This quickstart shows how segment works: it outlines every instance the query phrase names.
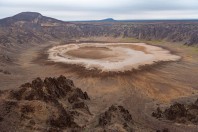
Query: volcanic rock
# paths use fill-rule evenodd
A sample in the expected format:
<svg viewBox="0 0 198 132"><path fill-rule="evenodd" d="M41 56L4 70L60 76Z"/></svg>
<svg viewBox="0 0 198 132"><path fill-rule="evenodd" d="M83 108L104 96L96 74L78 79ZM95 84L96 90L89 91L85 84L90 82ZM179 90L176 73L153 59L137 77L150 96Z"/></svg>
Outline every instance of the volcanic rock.
<svg viewBox="0 0 198 132"><path fill-rule="evenodd" d="M81 120L85 117L85 114L88 119L91 114L87 105L86 104L86 100L89 100L87 93L82 92L81 88L76 88L72 80L70 80L63 76L55 78L45 78L43 81L41 78L37 78L30 83L26 83L20 86L20 88L16 90L7 91L3 91L0 97L1 98L0 103L0 128L2 128L2 131L19 131L23 130L30 131L57 131L77 129L80 130L83 123L79 125L77 124L79 123L78 119ZM72 103L68 102L69 98L73 98ZM75 102L80 100L82 102ZM81 113L84 113L82 117ZM78 118L74 117L77 116Z"/></svg>
<svg viewBox="0 0 198 132"><path fill-rule="evenodd" d="M198 110L197 99L194 103L188 104L177 103L177 102L170 106L170 107L165 109L164 111L162 110L158 107L156 111L152 113L152 116L158 119L160 118L168 120L175 122L182 123L189 123L196 124L197 126L198 122Z"/></svg>
<svg viewBox="0 0 198 132"><path fill-rule="evenodd" d="M119 126L119 128L127 131L133 131L133 126L134 122L131 115L130 114L128 110L127 110L122 106L112 105L108 110L101 114L99 118L98 125L104 129L105 130L109 131L113 131L116 126Z"/></svg>

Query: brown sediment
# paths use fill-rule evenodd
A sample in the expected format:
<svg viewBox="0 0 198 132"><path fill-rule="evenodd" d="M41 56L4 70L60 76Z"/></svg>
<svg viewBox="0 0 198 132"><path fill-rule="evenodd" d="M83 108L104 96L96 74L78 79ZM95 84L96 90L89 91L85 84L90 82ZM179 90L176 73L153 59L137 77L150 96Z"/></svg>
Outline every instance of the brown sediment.
<svg viewBox="0 0 198 132"><path fill-rule="evenodd" d="M107 52L109 51L113 51L107 47L97 47L87 46L85 47L81 47L77 49L68 51L64 54L69 55L75 57L81 58L96 59L100 59L112 57L116 57L118 55L114 52L115 53L111 52ZM123 45L117 44L119 45L113 45L109 47L120 47L129 48L133 50L142 51L147 54L149 54L149 53L146 49L146 48L142 46L126 44L121 44Z"/></svg>
<svg viewBox="0 0 198 132"><path fill-rule="evenodd" d="M74 57L81 58L96 59L101 59L115 56L117 56L107 52L112 50L106 47L92 47L88 46L90 47L81 47L77 49L73 50L71 50L65 53L67 55L73 56Z"/></svg>

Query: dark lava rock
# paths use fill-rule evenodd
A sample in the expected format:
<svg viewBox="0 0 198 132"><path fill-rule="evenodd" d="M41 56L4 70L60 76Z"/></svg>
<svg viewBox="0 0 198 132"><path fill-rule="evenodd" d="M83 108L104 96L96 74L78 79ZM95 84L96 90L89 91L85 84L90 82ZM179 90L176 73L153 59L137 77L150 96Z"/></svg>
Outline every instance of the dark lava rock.
<svg viewBox="0 0 198 132"><path fill-rule="evenodd" d="M77 88L75 88L72 80L67 79L63 76L61 76L57 78L45 78L45 80L43 81L39 78L37 78L30 83L23 84L18 91L12 91L11 97L16 99L19 100L37 100L50 101L53 99L60 99L65 97L71 93L72 93L72 96L70 97L69 98L70 102L74 102L76 101L78 97L82 99L89 99L89 98L86 92L84 94L81 89ZM73 95L75 97L72 97Z"/></svg>
<svg viewBox="0 0 198 132"><path fill-rule="evenodd" d="M31 113L29 112L33 113L34 111L34 107L33 107L30 105L25 105L21 108L21 112L24 113Z"/></svg>
<svg viewBox="0 0 198 132"><path fill-rule="evenodd" d="M68 99L69 102L72 103L80 101L80 99L87 100L89 100L90 99L87 94L86 92L82 92L82 90L78 88L76 88L71 94L69 98Z"/></svg>
<svg viewBox="0 0 198 132"><path fill-rule="evenodd" d="M73 117L70 115L65 111L63 111L57 118L51 117L48 121L50 126L57 128L61 128L72 127L76 128L74 127L80 127L73 121Z"/></svg>
<svg viewBox="0 0 198 132"><path fill-rule="evenodd" d="M176 103L172 105L171 104L170 108L165 110L164 113L165 117L169 120L176 120L177 118L184 117L187 115L187 111L184 105L185 104Z"/></svg>
<svg viewBox="0 0 198 132"><path fill-rule="evenodd" d="M194 104L194 105L198 106L198 99L197 99Z"/></svg>
<svg viewBox="0 0 198 132"><path fill-rule="evenodd" d="M158 107L155 113L154 111L152 114L153 117L160 118L162 117L162 110Z"/></svg>
<svg viewBox="0 0 198 132"><path fill-rule="evenodd" d="M88 106L83 102L78 102L74 104L73 105L74 110L75 109L82 108L86 108Z"/></svg>
<svg viewBox="0 0 198 132"><path fill-rule="evenodd" d="M165 128L161 130L157 130L156 132L169 132L169 129L167 128Z"/></svg>
<svg viewBox="0 0 198 132"><path fill-rule="evenodd" d="M11 73L9 71L0 69L0 73L7 74L5 75L10 75Z"/></svg>
<svg viewBox="0 0 198 132"><path fill-rule="evenodd" d="M189 123L198 124L198 106L197 104L198 100L197 100L193 103L189 104L185 104L185 105L180 103L176 103L172 105L168 108L163 111L158 107L156 111L152 113L152 116L158 119L161 118L162 118L173 121L173 122L184 123Z"/></svg>
<svg viewBox="0 0 198 132"><path fill-rule="evenodd" d="M71 130L76 129L81 130L81 126L77 123L83 124L83 118L88 118L91 114L87 105L84 101L90 99L86 92L83 92L80 88L76 88L72 80L70 80L63 76L60 76L56 78L45 78L43 81L40 77L35 79L30 83L26 83L20 86L20 88L16 90L6 91L0 91L2 93L0 97L4 99L0 99L0 128L2 128L2 131L36 131L61 131L71 129Z"/></svg>
<svg viewBox="0 0 198 132"><path fill-rule="evenodd" d="M132 119L132 117L129 112L130 111L126 110L123 106L120 106L112 105L109 109L102 114L100 115L98 125L105 128L109 128L107 130L111 127L113 127L114 124L118 124L124 129L128 131L133 131L133 128L132 127L134 123Z"/></svg>
<svg viewBox="0 0 198 132"><path fill-rule="evenodd" d="M4 118L0 117L0 122L4 120L2 119Z"/></svg>

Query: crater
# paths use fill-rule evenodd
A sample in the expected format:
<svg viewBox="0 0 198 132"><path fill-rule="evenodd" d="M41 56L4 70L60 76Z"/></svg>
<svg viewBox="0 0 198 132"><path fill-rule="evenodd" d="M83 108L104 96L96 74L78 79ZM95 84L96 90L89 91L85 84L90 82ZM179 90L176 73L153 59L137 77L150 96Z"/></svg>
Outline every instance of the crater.
<svg viewBox="0 0 198 132"><path fill-rule="evenodd" d="M150 45L143 43L85 43L77 44L73 43L75 44L70 44L57 46L53 47L47 51L49 55L48 58L49 60L55 62L59 62L69 64L73 64L85 67L87 70L91 70L96 69L106 72L112 71L119 72L130 71L128 70L136 69L140 66L148 64L152 64L156 62L163 61L176 61L180 59L182 57L169 53L171 52L167 50L160 47Z"/></svg>

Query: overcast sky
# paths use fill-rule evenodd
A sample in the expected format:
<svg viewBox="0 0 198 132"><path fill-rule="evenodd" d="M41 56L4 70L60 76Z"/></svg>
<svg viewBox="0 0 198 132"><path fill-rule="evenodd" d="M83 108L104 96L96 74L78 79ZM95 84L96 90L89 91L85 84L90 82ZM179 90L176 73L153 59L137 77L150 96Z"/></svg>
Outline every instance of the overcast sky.
<svg viewBox="0 0 198 132"><path fill-rule="evenodd" d="M198 19L198 0L0 0L0 18L11 16L21 12L28 11L38 12L43 15L67 21L74 20L95 20L107 18L112 18L120 20L121 19L132 19L130 20L137 19Z"/></svg>

